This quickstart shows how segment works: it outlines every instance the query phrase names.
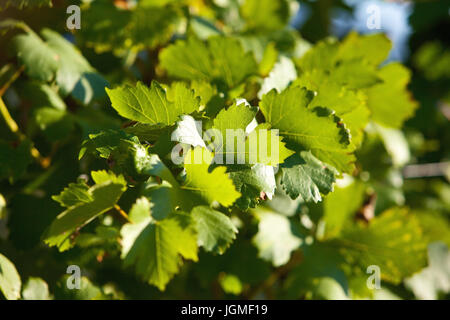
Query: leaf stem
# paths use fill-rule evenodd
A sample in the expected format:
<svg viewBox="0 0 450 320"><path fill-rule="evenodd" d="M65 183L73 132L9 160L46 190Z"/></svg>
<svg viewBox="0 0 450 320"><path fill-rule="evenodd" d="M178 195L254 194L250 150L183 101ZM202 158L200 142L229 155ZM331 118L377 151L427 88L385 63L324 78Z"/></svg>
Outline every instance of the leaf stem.
<svg viewBox="0 0 450 320"><path fill-rule="evenodd" d="M128 214L117 204L115 204L114 207L119 214L129 222L131 222L131 220L129 218Z"/></svg>
<svg viewBox="0 0 450 320"><path fill-rule="evenodd" d="M20 131L18 125L12 117L7 108L0 94L0 113L4 119L11 132L15 134L19 139L21 141L25 140L26 136ZM33 146L30 151L32 157L36 159L37 161L44 169L49 167L50 163L50 159L42 156L38 150Z"/></svg>
<svg viewBox="0 0 450 320"><path fill-rule="evenodd" d="M0 89L0 97L2 97L6 91L10 86L21 74L24 71L25 67L26 66L22 65Z"/></svg>

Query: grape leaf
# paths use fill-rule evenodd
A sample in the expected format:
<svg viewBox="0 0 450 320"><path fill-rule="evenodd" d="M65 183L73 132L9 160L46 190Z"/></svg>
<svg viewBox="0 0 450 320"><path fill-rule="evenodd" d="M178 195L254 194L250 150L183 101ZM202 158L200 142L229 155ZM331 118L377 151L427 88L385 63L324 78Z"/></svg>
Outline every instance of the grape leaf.
<svg viewBox="0 0 450 320"><path fill-rule="evenodd" d="M411 117L418 106L417 102L410 95L406 88L411 76L410 71L398 63L390 63L379 70L379 77L384 81L366 90L368 98L368 106L372 113L372 117L374 121L388 127L400 128L405 120Z"/></svg>
<svg viewBox="0 0 450 320"><path fill-rule="evenodd" d="M56 81L61 89L63 95L71 94L80 101L85 104L89 104L94 99L102 98L104 95L104 89L108 84L106 80L100 75L96 71L80 53L76 47L56 32L49 29L42 29L41 34L46 41L47 46L58 56L58 69L56 73Z"/></svg>
<svg viewBox="0 0 450 320"><path fill-rule="evenodd" d="M0 252L0 292L2 292L4 296L7 300L15 300L19 299L21 295L20 290L21 292L21 280L19 275L13 263L3 255Z"/></svg>
<svg viewBox="0 0 450 320"><path fill-rule="evenodd" d="M242 16L246 22L246 27L250 32L261 33L282 29L287 24L289 17L289 6L288 1L284 0L277 1L265 0L245 0L240 8Z"/></svg>
<svg viewBox="0 0 450 320"><path fill-rule="evenodd" d="M268 166L256 163L255 165L227 165L227 171L236 187L237 191L241 193L241 197L236 201L236 205L242 210L246 210L250 207L254 208L262 200L262 196L271 199L275 192L276 184L274 170L273 166Z"/></svg>
<svg viewBox="0 0 450 320"><path fill-rule="evenodd" d="M260 98L271 90L275 88L279 92L283 91L289 84L297 78L297 74L294 63L287 57L281 56L270 72L268 76L264 80L261 87L260 91L258 93L258 97Z"/></svg>
<svg viewBox="0 0 450 320"><path fill-rule="evenodd" d="M341 84L333 80L331 76L321 70L316 69L310 72L305 72L294 81L293 85L303 87L316 93L310 104L311 107L326 107L336 112L336 115L343 119L344 122L351 132L352 142L355 146L359 146L363 139L363 130L369 121L370 112L367 106L367 96L361 91L352 90Z"/></svg>
<svg viewBox="0 0 450 320"><path fill-rule="evenodd" d="M293 200L300 196L303 201L308 202L312 201L317 202L322 200L321 194L325 195L333 191L333 184L336 180L336 176L337 172L332 168L329 168L323 163L314 157L310 152L303 151L290 157L282 164L281 169L282 174L281 179L281 184L286 192Z"/></svg>
<svg viewBox="0 0 450 320"><path fill-rule="evenodd" d="M181 212L172 214L171 216L163 220L159 221L152 219L150 212L150 203L144 198L137 201L130 213L130 219L132 222L123 226L121 231L123 248L121 256L124 261L125 266L135 265L136 273L142 277L149 283L156 286L162 291L173 276L178 273L182 262L182 257L189 260L197 261L197 239L190 220L190 216Z"/></svg>
<svg viewBox="0 0 450 320"><path fill-rule="evenodd" d="M99 157L107 159L109 158L112 152L117 146L122 139L129 139L132 137L121 130L108 130L106 131L102 131L98 133L93 134L89 134L89 138L83 141L79 154L79 159L81 159L87 154L93 154Z"/></svg>
<svg viewBox="0 0 450 320"><path fill-rule="evenodd" d="M49 289L47 284L43 279L34 277L30 277L25 284L23 288L22 295L24 300L50 300L50 296Z"/></svg>
<svg viewBox="0 0 450 320"><path fill-rule="evenodd" d="M6 8L11 5L12 6L18 7L19 9L23 9L24 7L33 6L41 7L42 6L52 6L52 4L51 0L1 0L0 3L0 9L2 9Z"/></svg>
<svg viewBox="0 0 450 320"><path fill-rule="evenodd" d="M114 89L106 89L107 93L111 100L112 106L123 117L146 124L157 124L172 125L178 118L181 114L189 114L197 110L199 106L199 100L194 96L194 92L179 82L172 91L166 92L158 82L152 81L150 89L140 82L134 87L128 86L119 87Z"/></svg>
<svg viewBox="0 0 450 320"><path fill-rule="evenodd" d="M26 34L20 34L13 38L12 42L20 62L25 65L25 72L32 78L48 82L54 78L58 69L60 56L51 49L38 35L33 32L30 32Z"/></svg>
<svg viewBox="0 0 450 320"><path fill-rule="evenodd" d="M259 257L265 260L272 262L273 266L278 267L286 264L289 260L292 252L299 247L302 241L297 235L293 234L291 223L287 217L265 208L259 208L253 210L259 220L258 231L252 241L259 250Z"/></svg>
<svg viewBox="0 0 450 320"><path fill-rule="evenodd" d="M429 266L413 276L405 280L405 285L414 292L414 294L418 299L431 300L436 300L440 292L447 294L450 290L450 252L447 246L441 242L430 243L428 247L428 256Z"/></svg>
<svg viewBox="0 0 450 320"><path fill-rule="evenodd" d="M160 3L139 1L135 7L131 7L127 10L120 9L114 2L106 0L96 0L83 7L83 26L79 32L79 38L88 45L93 47L100 52L112 50L118 53L122 53L128 50L135 52L147 48L152 48L169 41L172 35L181 19L181 11L179 7L184 3L181 1L172 5L165 3Z"/></svg>
<svg viewBox="0 0 450 320"><path fill-rule="evenodd" d="M54 220L46 232L44 241L50 246L57 246L61 252L68 249L73 245L71 236L77 229L82 227L101 214L112 208L126 189L126 183L123 177L112 174L105 171L92 171L92 177L96 184L87 191L89 195L93 200L89 202L81 201L69 207ZM70 202L75 203L75 199L72 197ZM66 201L63 205L67 205Z"/></svg>
<svg viewBox="0 0 450 320"><path fill-rule="evenodd" d="M188 115L183 115L185 116L181 116L181 121L177 121L177 128L172 132L171 136L171 140L190 145L194 147L206 147L205 143L202 138L201 124L197 123L195 119Z"/></svg>
<svg viewBox="0 0 450 320"><path fill-rule="evenodd" d="M236 191L235 187L226 173L226 167L216 167L210 172L208 172L209 167L213 159L213 155L206 149L198 147L188 151L185 158L186 180L181 187L184 190L188 190L198 195L208 203L216 201L226 207L231 205L240 197L240 193Z"/></svg>
<svg viewBox="0 0 450 320"><path fill-rule="evenodd" d="M222 254L231 244L236 237L238 231L229 217L218 211L206 206L197 206L192 210L191 214L196 226L198 237L198 245L203 247L207 251Z"/></svg>
<svg viewBox="0 0 450 320"><path fill-rule="evenodd" d="M68 208L74 205L81 203L88 203L94 200L92 196L89 192L89 187L86 183L82 180L77 183L71 183L58 195L52 196L52 199L60 203L60 205Z"/></svg>
<svg viewBox="0 0 450 320"><path fill-rule="evenodd" d="M228 164L253 164L257 163L275 166L282 162L294 152L286 148L280 137L277 136L275 131L268 130L269 126L266 124L260 124L248 134L249 126L256 114L256 110L252 107L241 104L237 105L235 102L230 108L221 110L214 120L213 127L221 134L214 140L215 154L216 158L220 159ZM275 147L278 143L278 148Z"/></svg>
<svg viewBox="0 0 450 320"><path fill-rule="evenodd" d="M170 76L187 80L194 80L217 81L225 84L230 88L234 88L249 76L257 73L257 66L253 56L250 52L245 53L239 41L236 39L218 36L209 38L205 44L198 39L191 38L186 41L178 41L174 44L167 47L161 51L160 56L161 66L167 71Z"/></svg>
<svg viewBox="0 0 450 320"><path fill-rule="evenodd" d="M379 266L381 273L381 279L392 283L397 284L404 278L409 276L423 268L426 264L426 243L422 241L421 230L418 221L404 209L398 208L394 208L384 212L379 216L371 220L368 226L364 226L358 225L344 229L339 238L327 241L327 245L340 253L344 259L347 265L355 266L359 267L351 272L365 273L368 266L375 265Z"/></svg>
<svg viewBox="0 0 450 320"><path fill-rule="evenodd" d="M274 128L278 128L280 135L284 137L288 147L297 150L309 150L319 159L330 164L337 169L346 172L351 172L353 167L352 163L355 159L352 153L354 148L351 144L349 131L345 127L339 118L326 109L322 108L308 108L314 94L306 89L293 86L288 88L279 94L274 90L263 96L260 105L261 110L267 121Z"/></svg>
<svg viewBox="0 0 450 320"><path fill-rule="evenodd" d="M352 222L355 215L362 206L365 198L365 185L357 180L348 185L339 187L337 187L324 201L323 206L324 211L323 216L323 221L325 225L325 236L328 237L339 236L340 233L344 226Z"/></svg>
<svg viewBox="0 0 450 320"><path fill-rule="evenodd" d="M356 60L360 59L372 65L377 66L387 59L390 50L392 45L388 37L382 33L364 35L360 35L355 32L350 32L343 41L339 47L336 60Z"/></svg>

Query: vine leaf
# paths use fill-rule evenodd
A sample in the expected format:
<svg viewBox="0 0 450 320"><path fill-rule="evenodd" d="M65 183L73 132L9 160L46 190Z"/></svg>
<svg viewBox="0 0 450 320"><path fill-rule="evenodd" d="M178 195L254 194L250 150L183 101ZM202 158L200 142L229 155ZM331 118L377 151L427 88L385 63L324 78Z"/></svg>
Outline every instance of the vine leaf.
<svg viewBox="0 0 450 320"><path fill-rule="evenodd" d="M81 203L88 203L94 200L92 196L89 192L89 187L84 181L80 181L77 183L71 183L58 195L52 196L52 199L60 203L61 206L69 208L74 205Z"/></svg>
<svg viewBox="0 0 450 320"><path fill-rule="evenodd" d="M123 226L121 230L123 248L121 256L124 261L125 266L135 265L136 273L142 277L150 284L154 285L163 291L168 283L174 275L178 273L183 261L182 258L197 261L197 241L195 231L192 225L190 216L181 212L174 213L166 219L159 221L154 220L150 215L151 206L146 198L139 198L132 208L129 217L132 222Z"/></svg>
<svg viewBox="0 0 450 320"><path fill-rule="evenodd" d="M52 6L52 4L51 0L4 0L0 1L0 10L6 8L11 5L12 6L20 8L18 9L23 9L24 7L33 6L41 7L42 6Z"/></svg>
<svg viewBox="0 0 450 320"><path fill-rule="evenodd" d="M141 123L154 125L161 124L168 126L173 124L181 114L189 114L199 109L199 100L195 96L194 91L189 89L183 83L176 83L173 87L166 91L157 81L152 81L150 89L139 81L135 87L127 85L113 89L105 89L111 101L112 106L120 115L128 119L141 122Z"/></svg>
<svg viewBox="0 0 450 320"><path fill-rule="evenodd" d="M15 300L19 299L21 295L20 291L22 286L20 276L17 271L14 265L10 260L0 253L0 292L4 295L7 300Z"/></svg>
<svg viewBox="0 0 450 320"><path fill-rule="evenodd" d="M353 265L358 267L358 272L356 269L351 271L364 274L368 266L375 265L379 266L381 273L381 279L396 284L400 283L402 279L411 275L425 267L426 263L426 242L423 241L420 226L417 220L413 216L409 215L406 209L398 208L394 208L386 211L372 220L368 226L356 225L343 229L340 237L323 243L337 251L344 259L346 265Z"/></svg>
<svg viewBox="0 0 450 320"><path fill-rule="evenodd" d="M244 81L248 76L257 74L257 65L251 52L245 52L239 40L227 37L216 36L208 39L206 43L192 37L188 41L180 40L161 51L160 56L161 66L167 71L170 76L186 80L196 80L215 81L225 84L230 88L234 88Z"/></svg>
<svg viewBox="0 0 450 320"><path fill-rule="evenodd" d="M244 164L261 164L275 166L282 162L294 152L286 148L285 144L275 132L271 130L268 124L260 124L248 133L257 111L254 107L235 103L230 108L221 110L213 122L213 129L218 130L221 138L214 142L216 159L218 156L229 164L230 157L232 157L232 163Z"/></svg>
<svg viewBox="0 0 450 320"><path fill-rule="evenodd" d="M269 199L272 199L276 188L276 181L273 167L257 163L253 165L228 165L227 170L237 190L241 193L241 197L236 201L236 205L242 210L246 210L251 207L254 208L262 200L261 196L262 194Z"/></svg>
<svg viewBox="0 0 450 320"><path fill-rule="evenodd" d="M191 214L195 223L198 235L198 245L203 247L207 251L222 254L230 245L235 238L238 231L228 216L207 206L197 206L192 210Z"/></svg>
<svg viewBox="0 0 450 320"><path fill-rule="evenodd" d="M48 82L54 78L58 67L58 61L59 57L45 42L40 39L38 35L31 31L30 33L18 35L13 40L13 46L21 63L25 65L25 72L32 78Z"/></svg>
<svg viewBox="0 0 450 320"><path fill-rule="evenodd" d="M309 104L314 96L312 92L300 87L292 86L280 93L278 93L274 90L263 96L260 105L261 110L267 121L273 128L278 128L280 135L284 137L288 147L297 151L308 150L319 159L330 164L337 169L344 172L352 172L355 159L353 152L355 147L351 144L349 131L338 117L328 109L318 107L314 108L309 108Z"/></svg>
<svg viewBox="0 0 450 320"><path fill-rule="evenodd" d="M330 168L325 164L316 158L308 151L303 151L287 159L281 167L282 176L281 177L281 184L286 192L293 200L300 196L303 201L308 202L317 202L322 200L321 194L325 195L333 191L333 184L336 180L337 173L334 168Z"/></svg>
<svg viewBox="0 0 450 320"><path fill-rule="evenodd" d="M293 228L288 218L283 215L262 207L253 210L259 220L258 231L252 241L259 250L259 256L265 260L272 262L273 266L278 267L286 264L289 260L292 252L301 245L302 241L299 237L292 232Z"/></svg>
<svg viewBox="0 0 450 320"><path fill-rule="evenodd" d="M378 76L383 80L383 82L367 89L368 102L368 106L372 113L373 121L389 127L400 128L405 120L411 117L418 106L418 104L411 96L407 89L407 85L411 76L411 72L399 63L390 63L379 70Z"/></svg>
<svg viewBox="0 0 450 320"><path fill-rule="evenodd" d="M241 195L236 189L232 181L226 173L226 167L216 167L210 172L208 171L213 159L213 154L206 149L198 147L188 151L185 158L185 162L184 166L186 171L186 180L181 187L183 189L194 193L198 195L208 203L216 201L226 207L232 205Z"/></svg>
<svg viewBox="0 0 450 320"><path fill-rule="evenodd" d="M57 246L61 252L73 247L73 243L71 237L73 233L103 213L111 209L116 203L122 194L126 189L126 182L123 176L116 176L115 174L104 171L93 171L91 174L93 179L96 184L88 189L82 197L79 202L74 195L79 195L82 187L73 184L67 188L56 198L59 202L63 202L64 206L70 205L65 211L58 215L49 227L45 234L44 241L50 246Z"/></svg>

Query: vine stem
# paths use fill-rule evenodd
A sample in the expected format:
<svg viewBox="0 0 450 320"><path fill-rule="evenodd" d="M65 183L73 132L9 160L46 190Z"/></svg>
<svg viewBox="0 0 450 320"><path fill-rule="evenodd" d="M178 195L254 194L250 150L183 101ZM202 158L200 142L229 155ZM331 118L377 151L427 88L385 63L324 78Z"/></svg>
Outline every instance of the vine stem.
<svg viewBox="0 0 450 320"><path fill-rule="evenodd" d="M4 119L8 127L11 131L13 133L18 137L20 141L23 141L26 137L20 130L17 124L9 112L5 104L1 95L0 96L0 113ZM50 159L42 156L38 150L33 146L30 151L33 158L37 160L37 161L44 169L49 167L50 163Z"/></svg>
<svg viewBox="0 0 450 320"><path fill-rule="evenodd" d="M114 207L119 214L129 222L131 222L131 220L130 220L128 215L119 205L115 204Z"/></svg>

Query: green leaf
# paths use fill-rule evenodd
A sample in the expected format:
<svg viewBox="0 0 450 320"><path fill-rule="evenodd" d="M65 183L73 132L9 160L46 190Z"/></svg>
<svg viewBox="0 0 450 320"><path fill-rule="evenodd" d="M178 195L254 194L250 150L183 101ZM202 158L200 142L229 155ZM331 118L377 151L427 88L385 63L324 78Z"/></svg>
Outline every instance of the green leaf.
<svg viewBox="0 0 450 320"><path fill-rule="evenodd" d="M79 154L79 159L81 159L87 154L93 154L99 157L107 159L109 158L112 152L117 146L122 139L129 139L132 137L121 130L108 130L93 134L89 134L89 139L84 140L81 147Z"/></svg>
<svg viewBox="0 0 450 320"><path fill-rule="evenodd" d="M350 134L340 119L328 110L323 108L308 108L314 94L306 89L293 86L288 88L278 95L274 89L265 95L260 103L260 108L268 123L274 128L278 128L280 135L284 137L288 147L298 151L305 150L309 150L319 159L331 165L340 171L351 172L353 167L354 157L352 153L354 148L350 142Z"/></svg>
<svg viewBox="0 0 450 320"><path fill-rule="evenodd" d="M352 272L361 273L365 273L368 266L375 265L379 267L381 271L381 279L396 284L400 283L403 279L422 269L426 264L426 243L422 240L421 231L418 221L404 209L394 208L383 213L370 221L368 226L357 225L343 230L340 237L336 239L328 241L327 245L340 253L348 265L358 267L351 270Z"/></svg>
<svg viewBox="0 0 450 320"><path fill-rule="evenodd" d="M91 282L87 277L83 276L80 279L80 289L73 290L68 288L67 283L69 275L65 275L58 283L57 291L55 289L55 299L58 300L104 300L108 297L103 293L102 289Z"/></svg>
<svg viewBox="0 0 450 320"><path fill-rule="evenodd" d="M182 257L189 260L197 261L197 240L190 219L189 215L181 213L175 213L163 220L157 221L151 218L150 213L150 206L147 200L144 198L137 201L130 213L130 218L133 222L123 226L121 231L123 248L121 257L124 261L125 266L135 265L136 273L145 279L148 283L157 286L162 292L173 276L178 273L182 263Z"/></svg>
<svg viewBox="0 0 450 320"><path fill-rule="evenodd" d="M224 292L228 294L239 295L240 295L243 289L243 286L239 278L234 275L227 274L225 275L219 279L220 284Z"/></svg>
<svg viewBox="0 0 450 320"><path fill-rule="evenodd" d="M450 291L450 251L446 244L440 242L436 242L428 245L428 256L429 266L405 281L406 287L412 290L414 294L418 299L429 300L435 300L439 298L439 293L448 294Z"/></svg>
<svg viewBox="0 0 450 320"><path fill-rule="evenodd" d="M120 8L113 2L106 0L96 0L83 7L83 26L77 34L86 44L101 52L106 51L113 50L117 53L122 54L129 51L135 52L147 48L152 48L165 43L170 40L178 25L182 17L182 12L180 7L183 5L183 1L174 2L172 6L170 3L156 3L154 2L146 3L140 0L135 7L130 7L128 11Z"/></svg>
<svg viewBox="0 0 450 320"><path fill-rule="evenodd" d="M45 108L40 108L35 111L35 118L37 123L46 136L50 141L62 140L68 137L73 130L75 123L74 119L71 114L63 110L53 109L55 108L43 107Z"/></svg>
<svg viewBox="0 0 450 320"><path fill-rule="evenodd" d="M248 134L248 138L246 141L245 147L248 152L246 152L246 163L252 164L257 163L272 166L276 166L295 153L295 152L287 148L281 138L275 130L267 130L271 126L266 123L258 125L253 131Z"/></svg>
<svg viewBox="0 0 450 320"><path fill-rule="evenodd" d="M88 105L94 99L100 98L104 96L104 89L108 84L106 80L100 75L96 71L73 45L56 32L45 28L41 33L47 44L58 57L58 69L56 75L56 81L61 89L63 95L71 94L83 103Z"/></svg>
<svg viewBox="0 0 450 320"><path fill-rule="evenodd" d="M177 121L177 128L172 132L171 136L171 140L179 142L184 144L188 144L194 147L206 147L205 143L202 137L201 124L197 123L195 119L188 115L181 116L181 121Z"/></svg>
<svg viewBox="0 0 450 320"><path fill-rule="evenodd" d="M342 299L342 289L345 293L348 289L348 282L345 274L340 266L342 262L342 258L334 248L329 248L317 242L310 246L306 246L303 251L303 257L302 262L289 273L285 282L285 286L286 298L293 299L301 297L311 299Z"/></svg>
<svg viewBox="0 0 450 320"><path fill-rule="evenodd" d="M411 72L399 63L390 63L379 70L379 77L384 81L366 90L368 98L368 106L372 113L373 120L378 123L389 127L400 128L405 120L409 118L413 115L418 104L407 90L407 85L411 76Z"/></svg>
<svg viewBox="0 0 450 320"><path fill-rule="evenodd" d="M24 7L35 6L39 7L44 6L52 6L52 4L51 0L1 0L0 3L0 9L2 9L6 8L11 5L12 6L20 8L18 9L23 9Z"/></svg>
<svg viewBox="0 0 450 320"><path fill-rule="evenodd" d="M48 286L46 282L40 278L32 277L30 277L25 284L22 291L22 296L24 300L50 300L50 295Z"/></svg>
<svg viewBox="0 0 450 320"><path fill-rule="evenodd" d="M258 231L252 241L258 249L260 258L272 262L273 266L278 267L286 264L289 260L292 252L301 246L302 241L298 236L292 232L293 227L287 217L265 208L258 208L253 211L258 219L259 220Z"/></svg>
<svg viewBox="0 0 450 320"><path fill-rule="evenodd" d="M55 88L47 84L33 81L33 82L26 82L22 91L19 87L19 94L24 96L31 100L30 97L32 97L33 107L50 107L59 111L63 111L67 109L67 107L64 101L57 92L57 88Z"/></svg>
<svg viewBox="0 0 450 320"><path fill-rule="evenodd" d="M294 63L289 58L281 55L279 59L272 69L269 74L263 81L260 91L258 93L258 97L260 98L271 90L275 89L279 92L281 92L293 81L297 78L297 74Z"/></svg>
<svg viewBox="0 0 450 320"><path fill-rule="evenodd" d="M361 181L353 181L348 185L336 187L334 191L325 198L323 205L324 212L323 215L323 221L325 225L325 236L328 237L338 236L341 232L342 228L352 222L355 215L364 203L366 187ZM347 179L351 181L351 177Z"/></svg>
<svg viewBox="0 0 450 320"><path fill-rule="evenodd" d="M126 183L123 177L112 174L105 171L93 171L91 175L96 184L88 189L87 193L93 200L89 202L81 201L72 205L59 215L56 218L45 233L45 242L50 246L57 246L61 252L68 249L73 246L73 233L103 213L111 209L116 203L122 194L126 189ZM70 201L74 203L75 199L71 196ZM67 201L63 203L67 206ZM62 199L60 194L59 200Z"/></svg>
<svg viewBox="0 0 450 320"><path fill-rule="evenodd" d="M372 65L377 66L387 59L391 47L391 43L389 39L385 34L381 33L365 35L359 35L355 32L350 32L339 47L339 50L337 56L337 60L347 60L345 61L361 59Z"/></svg>
<svg viewBox="0 0 450 320"><path fill-rule="evenodd" d="M207 81L212 79L213 74L210 72L214 69L211 55L207 46L204 42L194 38L190 38L186 41L179 40L173 44L163 49L160 54L159 59L162 67L167 70L168 74L173 77L188 80L203 80Z"/></svg>
<svg viewBox="0 0 450 320"><path fill-rule="evenodd" d="M21 280L19 275L13 263L0 253L0 292L2 292L4 296L7 300L16 300L20 298L21 294L20 295L21 287Z"/></svg>
<svg viewBox="0 0 450 320"><path fill-rule="evenodd" d="M12 42L20 63L25 64L25 72L32 78L48 82L55 78L59 65L60 56L46 43L40 39L38 35L33 32L19 35L13 38Z"/></svg>
<svg viewBox="0 0 450 320"><path fill-rule="evenodd" d="M185 167L186 173L186 180L181 187L182 189L190 191L198 195L208 203L216 201L226 207L231 205L239 198L241 194L237 192L231 180L226 173L226 167L216 167L210 173L208 170L214 156L206 149L198 147L186 153L184 168Z"/></svg>
<svg viewBox="0 0 450 320"><path fill-rule="evenodd" d="M70 183L68 187L64 188L64 190L58 195L52 196L52 199L60 203L60 205L67 208L80 203L88 203L94 200L92 196L89 192L89 187L86 183L82 180L77 183Z"/></svg>
<svg viewBox="0 0 450 320"><path fill-rule="evenodd" d="M445 214L438 211L426 210L414 210L415 215L419 221L422 229L423 230L423 234L426 239L428 243L439 241L443 242L450 247L450 222Z"/></svg>
<svg viewBox="0 0 450 320"><path fill-rule="evenodd" d="M257 65L252 54L249 52L245 53L240 43L237 39L224 37L212 37L207 40L206 44L199 40L191 38L186 41L178 41L174 44L162 50L160 54L160 59L161 65L168 73L172 77L188 80L196 80L215 81L226 84L229 88L233 88L240 84L249 76L258 73Z"/></svg>
<svg viewBox="0 0 450 320"><path fill-rule="evenodd" d="M281 177L281 184L288 195L293 199L300 197L303 201L308 202L312 201L317 202L322 200L321 194L325 195L333 191L333 184L336 180L336 176L337 172L332 168L326 167L328 166L316 158L309 152L303 151L288 158L281 167L282 176Z"/></svg>
<svg viewBox="0 0 450 320"><path fill-rule="evenodd" d="M191 214L195 223L198 236L198 245L203 247L207 251L213 252L221 254L228 248L236 237L238 231L229 217L218 211L206 206L197 206L192 210Z"/></svg>
<svg viewBox="0 0 450 320"><path fill-rule="evenodd" d="M366 95L361 91L350 90L347 86L341 84L333 79L333 73L329 74L321 70L316 69L311 72L304 72L299 78L294 81L293 85L303 87L316 92L310 104L310 107L325 107L335 111L336 115L342 119L351 132L352 142L355 146L359 146L363 139L363 131L369 120L370 111L367 106Z"/></svg>
<svg viewBox="0 0 450 320"><path fill-rule="evenodd" d="M123 117L146 124L155 124L172 125L178 118L181 114L189 114L199 109L199 100L195 97L194 92L181 83L176 84L174 88L166 92L158 82L152 81L150 89L140 82L137 83L136 87L126 86L106 90L111 100L112 106Z"/></svg>
<svg viewBox="0 0 450 320"><path fill-rule="evenodd" d="M242 16L246 23L246 27L250 32L261 33L282 29L287 24L289 17L289 3L285 0L274 1L268 0L245 0L240 8Z"/></svg>
<svg viewBox="0 0 450 320"><path fill-rule="evenodd" d="M216 159L221 159L228 164L245 164L254 164L258 163L262 164L275 166L282 162L294 152L286 148L280 137L276 135L275 131L268 130L269 126L266 124L260 124L248 134L250 124L254 118L257 110L249 106L234 103L230 108L221 110L214 120L213 125L213 129L218 130L220 136L215 139L214 143Z"/></svg>
<svg viewBox="0 0 450 320"><path fill-rule="evenodd" d="M241 163L245 158L245 154L240 154L238 151L245 145L246 135L246 128L251 123L255 116L257 111L256 109L243 103L239 104L235 103L227 109L222 109L215 118L213 122L213 129L217 130L219 135L213 141L216 157L220 157L224 161L228 163L230 158L233 158L233 163ZM231 134L227 135L227 130ZM226 159L223 158L226 154Z"/></svg>
<svg viewBox="0 0 450 320"><path fill-rule="evenodd" d="M276 184L274 172L274 167L263 165L258 163L252 166L248 165L227 165L227 171L236 187L237 191L241 193L241 197L236 201L236 205L242 210L246 210L250 207L254 208L262 200L262 195L267 198L271 199L275 192Z"/></svg>

